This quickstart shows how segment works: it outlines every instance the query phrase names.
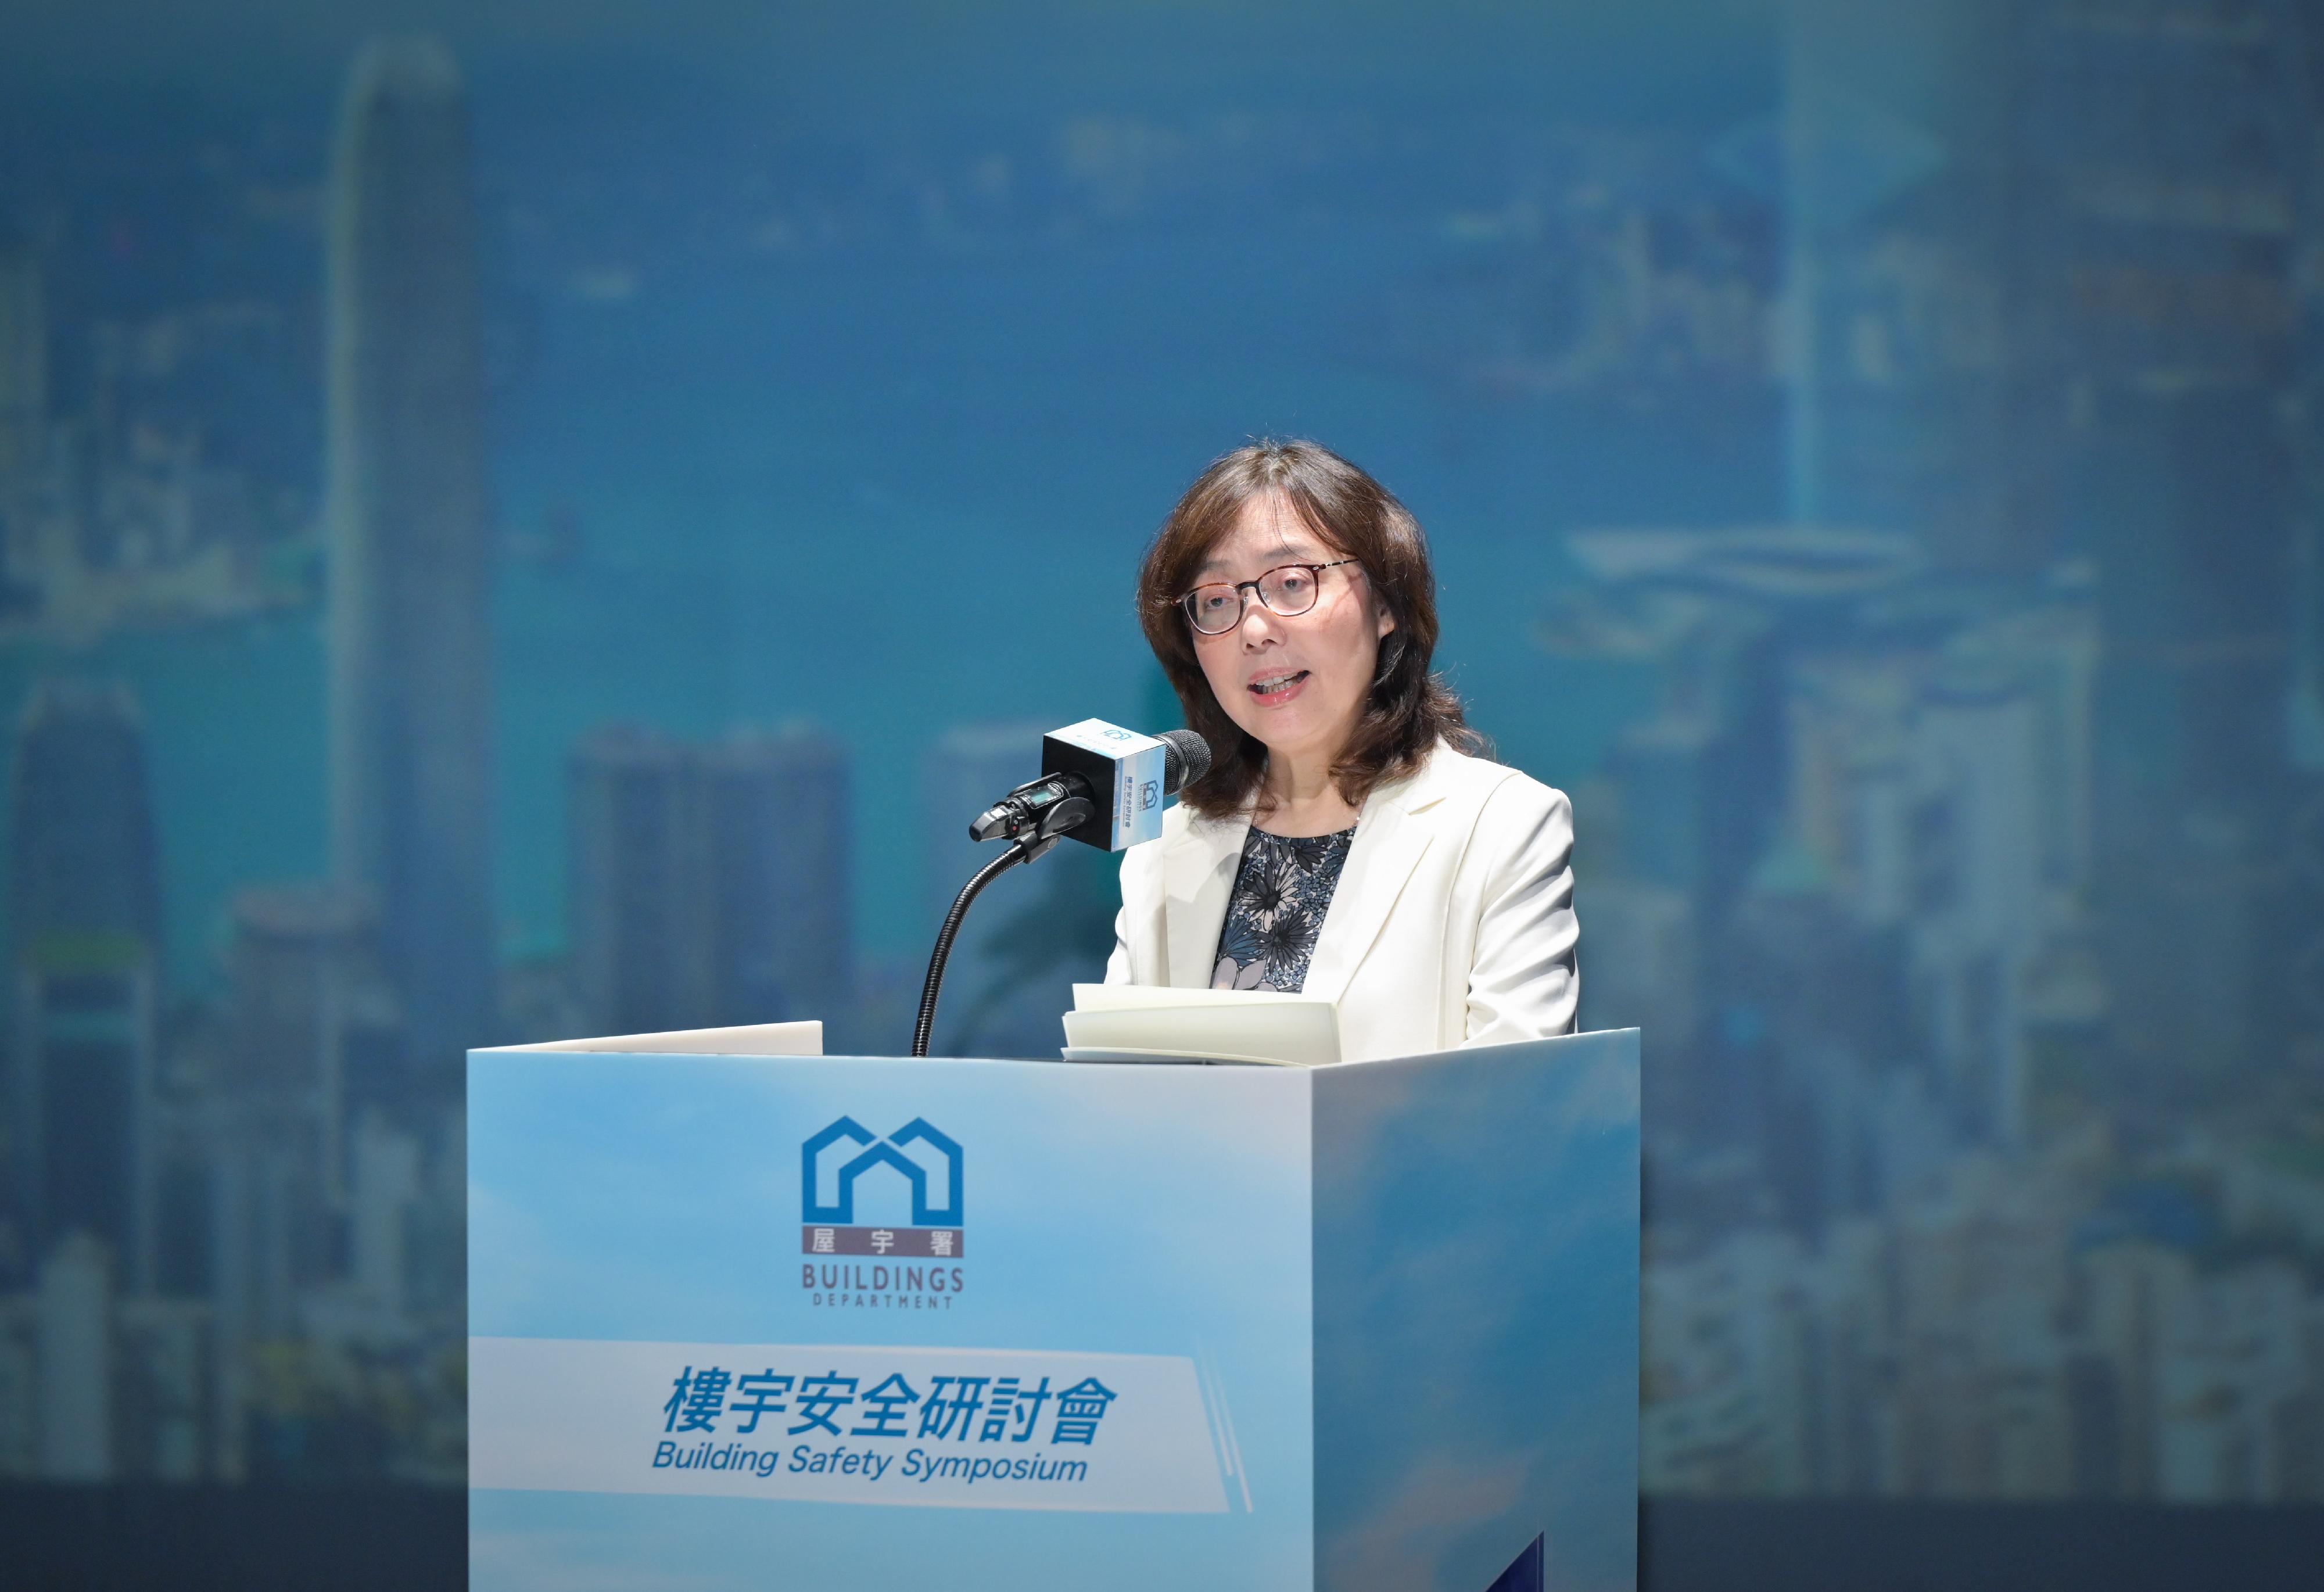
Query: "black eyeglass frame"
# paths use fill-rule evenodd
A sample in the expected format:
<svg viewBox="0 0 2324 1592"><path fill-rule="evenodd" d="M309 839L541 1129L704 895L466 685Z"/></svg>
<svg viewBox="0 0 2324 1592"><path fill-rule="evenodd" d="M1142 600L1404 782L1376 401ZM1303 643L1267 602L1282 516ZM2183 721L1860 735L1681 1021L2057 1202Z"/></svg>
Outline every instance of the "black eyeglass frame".
<svg viewBox="0 0 2324 1592"><path fill-rule="evenodd" d="M1273 566L1254 579L1238 583L1205 583L1183 594L1176 602L1197 636L1218 636L1229 634L1239 628L1248 612L1250 599L1254 595L1271 612L1280 617L1297 617L1313 611L1316 601L1320 601L1320 573L1326 569L1361 562L1352 557L1324 563L1293 562ZM1305 569L1315 578L1316 594L1306 607L1286 613L1267 600L1260 587L1270 576L1288 569ZM1217 630L1204 630L1196 620L1193 604L1197 595L1206 587L1225 586L1238 594L1239 603L1236 617L1230 624Z"/></svg>

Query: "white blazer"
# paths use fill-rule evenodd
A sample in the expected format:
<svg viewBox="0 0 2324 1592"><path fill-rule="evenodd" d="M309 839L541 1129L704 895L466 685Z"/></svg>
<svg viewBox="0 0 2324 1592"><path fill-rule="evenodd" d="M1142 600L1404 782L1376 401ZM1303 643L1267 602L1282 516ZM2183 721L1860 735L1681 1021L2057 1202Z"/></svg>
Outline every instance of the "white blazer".
<svg viewBox="0 0 2324 1592"><path fill-rule="evenodd" d="M1577 925L1572 906L1571 805L1566 796L1519 772L1440 745L1414 777L1376 788L1362 805L1352 842L1312 956L1303 992L1338 1001L1343 1060L1363 1060L1572 1033L1577 1014ZM1207 987L1250 818L1204 820L1182 805L1166 814L1161 839L1128 851L1120 874L1123 897L1107 982L1194 988Z"/></svg>

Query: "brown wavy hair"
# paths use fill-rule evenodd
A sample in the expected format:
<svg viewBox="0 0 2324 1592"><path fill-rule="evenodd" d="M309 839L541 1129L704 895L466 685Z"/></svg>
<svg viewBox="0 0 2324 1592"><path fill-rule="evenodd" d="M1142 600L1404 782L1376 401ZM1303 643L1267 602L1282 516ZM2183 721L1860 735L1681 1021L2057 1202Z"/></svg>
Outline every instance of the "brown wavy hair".
<svg viewBox="0 0 2324 1592"><path fill-rule="evenodd" d="M1485 740L1467 726L1462 704L1430 667L1438 636L1434 581L1425 535L1416 519L1393 494L1357 465L1312 441L1266 439L1217 458L1185 491L1147 550L1139 582L1138 604L1143 630L1178 697L1187 726L1204 736L1213 750L1212 769L1180 794L1185 804L1207 818L1231 816L1254 805L1266 770L1267 749L1236 724L1218 702L1197 659L1191 626L1180 603L1197 570L1252 498L1277 496L1334 551L1358 561L1395 626L1381 640L1375 678L1358 721L1330 772L1344 800L1357 805L1378 786L1411 775L1441 739L1472 755L1486 750Z"/></svg>

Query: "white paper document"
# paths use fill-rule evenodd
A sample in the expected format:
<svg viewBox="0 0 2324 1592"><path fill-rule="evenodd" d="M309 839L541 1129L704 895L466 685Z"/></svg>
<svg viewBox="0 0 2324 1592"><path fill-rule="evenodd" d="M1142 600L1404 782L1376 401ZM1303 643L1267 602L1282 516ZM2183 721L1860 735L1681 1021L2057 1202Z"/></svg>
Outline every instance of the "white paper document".
<svg viewBox="0 0 2324 1592"><path fill-rule="evenodd" d="M1325 999L1278 993L1077 983L1074 987L1076 1009L1063 1017L1068 1060L1216 1061L1294 1066L1330 1065L1341 1060L1335 1006Z"/></svg>
<svg viewBox="0 0 2324 1592"><path fill-rule="evenodd" d="M820 1019L737 1026L586 1038L501 1047L511 1051L757 1056L820 1056L823 1053L823 1026Z"/></svg>

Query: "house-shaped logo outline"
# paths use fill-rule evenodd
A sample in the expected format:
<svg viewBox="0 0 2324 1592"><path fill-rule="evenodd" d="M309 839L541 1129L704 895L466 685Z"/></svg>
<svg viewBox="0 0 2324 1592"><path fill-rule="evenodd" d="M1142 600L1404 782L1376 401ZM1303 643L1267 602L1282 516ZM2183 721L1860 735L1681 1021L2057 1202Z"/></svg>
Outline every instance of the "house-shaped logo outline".
<svg viewBox="0 0 2324 1592"><path fill-rule="evenodd" d="M906 1178L911 1192L913 1225L919 1227L962 1227L964 1199L964 1156L961 1145L918 1117L885 1139L877 1137L851 1118L844 1116L802 1143L802 1206L805 1221L853 1226L854 1184L858 1176L878 1165L892 1166ZM927 1168L902 1154L899 1146L925 1141L944 1157L947 1169L947 1202L940 1207L930 1204ZM823 1154L843 1139L862 1148L839 1169L834 1202L825 1206L817 1200L816 1169Z"/></svg>

